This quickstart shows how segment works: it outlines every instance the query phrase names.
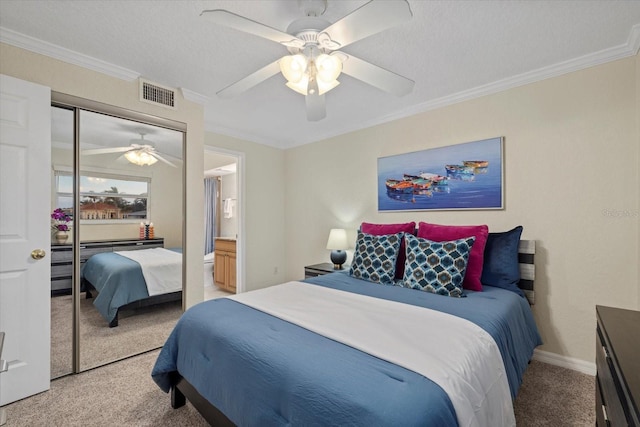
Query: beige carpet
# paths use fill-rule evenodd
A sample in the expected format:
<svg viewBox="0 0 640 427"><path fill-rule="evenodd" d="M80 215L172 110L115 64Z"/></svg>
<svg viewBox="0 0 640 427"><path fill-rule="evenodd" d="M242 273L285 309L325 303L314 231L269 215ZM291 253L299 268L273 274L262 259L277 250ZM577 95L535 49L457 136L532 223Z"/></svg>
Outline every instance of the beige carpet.
<svg viewBox="0 0 640 427"><path fill-rule="evenodd" d="M72 354L73 350L72 343L72 318L73 302L71 294L70 295L56 296L51 298L51 378L57 378L61 376L72 372Z"/></svg>
<svg viewBox="0 0 640 427"><path fill-rule="evenodd" d="M190 404L177 410L171 409L169 395L162 392L151 379L150 372L159 351L151 352L79 374L52 381L50 391L6 406L8 418L7 427L20 426L205 426L208 425ZM525 374L524 381L515 403L516 420L519 427L552 426L593 426L595 422L594 377L539 362L532 362Z"/></svg>
<svg viewBox="0 0 640 427"><path fill-rule="evenodd" d="M181 302L173 302L145 308L124 310L119 315L119 327L109 329L107 323L92 305L93 299L85 299L85 293L81 293L81 370L103 365L110 362L161 347L170 333L181 314ZM51 378L57 378L72 372L72 295L51 297ZM205 300L227 296L231 294L214 286L204 287Z"/></svg>
<svg viewBox="0 0 640 427"><path fill-rule="evenodd" d="M159 350L124 360L76 375L68 376L52 381L51 390L6 406L7 414L7 427L16 426L66 426L90 427L111 426L206 426L207 424L190 404L177 410L171 409L169 395L160 390L151 379L150 373Z"/></svg>
<svg viewBox="0 0 640 427"><path fill-rule="evenodd" d="M533 361L524 375L523 382L516 399L514 407L518 426L578 427L595 425L595 377L544 363Z"/></svg>
<svg viewBox="0 0 640 427"><path fill-rule="evenodd" d="M105 320L93 306L93 299L86 299L82 293L80 303L80 367L84 370L102 365L149 350L161 348L182 313L180 301L165 303L143 308L124 310L119 314L119 327L110 328ZM51 375L53 379L72 371L72 297L68 295L51 298L52 332L51 330Z"/></svg>

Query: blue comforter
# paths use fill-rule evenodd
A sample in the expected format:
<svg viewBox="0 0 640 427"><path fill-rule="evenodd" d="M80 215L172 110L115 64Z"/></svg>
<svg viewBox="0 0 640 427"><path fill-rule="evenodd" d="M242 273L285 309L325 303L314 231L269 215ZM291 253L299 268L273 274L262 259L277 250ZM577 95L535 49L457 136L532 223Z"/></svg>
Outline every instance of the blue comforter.
<svg viewBox="0 0 640 427"><path fill-rule="evenodd" d="M172 372L177 371L207 399L237 425L257 426L296 425L404 425L457 426L455 410L445 392L435 383L420 375L239 303L223 298L198 304L187 311L179 321L159 355L152 372L153 380L165 391L170 391ZM309 283L439 310L468 319L486 330L496 341L504 360L512 396L516 395L524 371L535 347L542 343L526 300L512 292L487 286L483 292L469 292L467 298L451 298L400 287L375 285L340 272L305 280Z"/></svg>
<svg viewBox="0 0 640 427"><path fill-rule="evenodd" d="M91 283L99 293L94 300L93 304L107 322L111 322L115 317L120 307L132 302L144 299L149 297L148 291L140 265L135 261L112 252L106 252L93 255L84 263L81 272L81 277Z"/></svg>

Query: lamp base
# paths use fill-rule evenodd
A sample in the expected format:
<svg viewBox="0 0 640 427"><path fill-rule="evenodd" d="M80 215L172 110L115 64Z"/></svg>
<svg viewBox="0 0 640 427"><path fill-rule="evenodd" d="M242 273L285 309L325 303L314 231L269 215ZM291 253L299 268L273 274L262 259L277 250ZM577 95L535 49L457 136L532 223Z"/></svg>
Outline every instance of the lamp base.
<svg viewBox="0 0 640 427"><path fill-rule="evenodd" d="M342 264L346 263L347 257L346 251L342 250L333 250L330 255L331 260L334 265L334 269L337 270L341 270L342 268Z"/></svg>

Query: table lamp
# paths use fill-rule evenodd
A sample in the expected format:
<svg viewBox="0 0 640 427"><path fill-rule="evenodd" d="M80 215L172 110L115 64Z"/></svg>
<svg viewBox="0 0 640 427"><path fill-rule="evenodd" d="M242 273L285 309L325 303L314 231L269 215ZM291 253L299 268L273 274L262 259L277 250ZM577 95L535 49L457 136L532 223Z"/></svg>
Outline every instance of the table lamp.
<svg viewBox="0 0 640 427"><path fill-rule="evenodd" d="M331 229L330 232L327 244L327 249L332 250L330 257L331 260L334 265L334 269L338 270L342 269L342 264L346 263L347 255L345 251L348 247L347 236L346 230L342 229Z"/></svg>

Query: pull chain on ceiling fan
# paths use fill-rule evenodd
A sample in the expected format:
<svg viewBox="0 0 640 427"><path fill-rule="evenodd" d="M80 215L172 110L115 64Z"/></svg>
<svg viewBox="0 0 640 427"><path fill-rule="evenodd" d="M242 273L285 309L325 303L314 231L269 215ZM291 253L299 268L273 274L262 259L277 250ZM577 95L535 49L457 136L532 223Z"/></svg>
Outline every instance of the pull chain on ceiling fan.
<svg viewBox="0 0 640 427"><path fill-rule="evenodd" d="M200 15L215 23L271 40L287 47L291 55L285 56L217 92L219 96L227 98L236 96L280 72L286 78L288 87L306 97L307 119L315 122L326 117L326 111L324 94L339 85L337 78L343 73L389 93L400 96L410 93L414 85L414 81L338 50L350 44L409 20L412 16L408 2L404 0L389 1L379 0L372 0L336 22L332 24L321 17L326 9L327 0L298 0L306 16L293 21L284 32L225 10L205 10Z"/></svg>

